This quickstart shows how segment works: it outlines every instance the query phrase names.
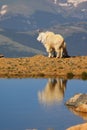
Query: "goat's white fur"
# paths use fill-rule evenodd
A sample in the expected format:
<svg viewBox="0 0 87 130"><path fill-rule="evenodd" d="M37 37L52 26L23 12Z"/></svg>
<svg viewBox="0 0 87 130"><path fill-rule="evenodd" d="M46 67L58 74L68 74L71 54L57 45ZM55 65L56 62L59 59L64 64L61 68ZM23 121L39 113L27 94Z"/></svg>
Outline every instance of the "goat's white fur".
<svg viewBox="0 0 87 130"><path fill-rule="evenodd" d="M42 43L43 43L44 47L45 45L46 50L48 53L48 57L53 57L54 56L54 52L58 53L57 54L56 58L57 57L62 58L64 53L64 56L68 56L68 54L66 48L66 44L63 37L59 34L55 34L52 32L47 31L45 32L40 32L38 37L37 38L38 41Z"/></svg>

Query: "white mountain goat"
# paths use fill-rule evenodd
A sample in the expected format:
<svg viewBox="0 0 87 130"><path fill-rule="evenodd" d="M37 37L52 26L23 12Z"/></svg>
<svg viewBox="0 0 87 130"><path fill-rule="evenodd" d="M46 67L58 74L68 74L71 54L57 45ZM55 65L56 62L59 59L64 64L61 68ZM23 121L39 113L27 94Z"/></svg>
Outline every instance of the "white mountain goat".
<svg viewBox="0 0 87 130"><path fill-rule="evenodd" d="M48 57L54 57L56 51L56 57L61 58L64 56L65 57L69 56L68 55L68 53L66 49L66 44L63 37L59 34L55 34L52 32L47 31L45 32L40 32L38 37L37 38L38 41L42 43L43 43L44 47L45 45L46 50L48 53Z"/></svg>

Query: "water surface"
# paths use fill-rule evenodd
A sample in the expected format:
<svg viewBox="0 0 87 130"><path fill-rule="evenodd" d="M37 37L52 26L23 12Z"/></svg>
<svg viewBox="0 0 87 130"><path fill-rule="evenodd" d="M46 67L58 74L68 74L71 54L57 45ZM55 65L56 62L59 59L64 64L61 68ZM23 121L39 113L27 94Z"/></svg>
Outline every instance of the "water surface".
<svg viewBox="0 0 87 130"><path fill-rule="evenodd" d="M87 81L78 80L72 79L74 80L54 79L0 79L0 130L33 130L34 128L37 130L64 130L69 127L80 123L86 122L87 117L86 113L85 115L77 113L74 113L72 112L64 105L67 100L75 94L78 93L87 93Z"/></svg>

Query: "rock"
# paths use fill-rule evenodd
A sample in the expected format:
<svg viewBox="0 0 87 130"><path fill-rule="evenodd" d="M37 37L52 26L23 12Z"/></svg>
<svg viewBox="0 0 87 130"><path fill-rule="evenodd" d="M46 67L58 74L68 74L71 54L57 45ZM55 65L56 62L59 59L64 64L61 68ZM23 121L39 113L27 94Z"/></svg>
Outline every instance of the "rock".
<svg viewBox="0 0 87 130"><path fill-rule="evenodd" d="M4 57L4 55L0 54L0 58Z"/></svg>
<svg viewBox="0 0 87 130"><path fill-rule="evenodd" d="M83 123L85 124L81 124L74 126L73 126L65 130L87 130L87 123Z"/></svg>
<svg viewBox="0 0 87 130"><path fill-rule="evenodd" d="M66 102L66 106L68 106L68 109L69 107L74 109L74 111L82 112L86 112L87 114L87 94L80 94L82 93L78 94L75 95Z"/></svg>

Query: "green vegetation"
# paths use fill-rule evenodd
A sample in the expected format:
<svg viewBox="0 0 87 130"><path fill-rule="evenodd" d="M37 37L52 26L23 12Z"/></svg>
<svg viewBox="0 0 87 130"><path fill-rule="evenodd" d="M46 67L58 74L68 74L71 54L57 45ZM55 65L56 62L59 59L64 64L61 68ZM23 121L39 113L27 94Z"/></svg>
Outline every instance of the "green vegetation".
<svg viewBox="0 0 87 130"><path fill-rule="evenodd" d="M69 72L68 74L67 72L67 77L68 79L72 79L74 76L75 75L71 72Z"/></svg>
<svg viewBox="0 0 87 130"><path fill-rule="evenodd" d="M83 72L81 76L83 80L87 80L87 72Z"/></svg>
<svg viewBox="0 0 87 130"><path fill-rule="evenodd" d="M45 76L44 73L39 73L38 76L40 77L44 77Z"/></svg>

